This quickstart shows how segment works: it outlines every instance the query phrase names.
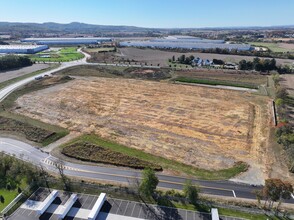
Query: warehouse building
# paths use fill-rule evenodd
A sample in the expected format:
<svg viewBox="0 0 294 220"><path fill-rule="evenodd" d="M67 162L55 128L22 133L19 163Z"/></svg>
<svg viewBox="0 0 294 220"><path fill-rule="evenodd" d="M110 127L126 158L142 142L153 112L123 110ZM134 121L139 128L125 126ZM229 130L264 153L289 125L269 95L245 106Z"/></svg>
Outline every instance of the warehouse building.
<svg viewBox="0 0 294 220"><path fill-rule="evenodd" d="M98 37L94 38L86 38L80 37L82 38L26 38L21 40L21 42L25 42L34 43L40 45L70 45L89 44L99 44L105 42L110 42L113 40L110 38L102 38Z"/></svg>
<svg viewBox="0 0 294 220"><path fill-rule="evenodd" d="M45 50L49 48L47 45L0 45L0 54L34 54Z"/></svg>
<svg viewBox="0 0 294 220"><path fill-rule="evenodd" d="M232 50L234 49L240 51L247 51L252 49L251 45L247 44L231 44L227 43L223 40L215 40L205 39L194 37L184 36L178 37L180 36L168 36L168 37L149 40L143 41L130 41L120 42L119 45L125 47L148 47L152 48L175 49L188 49L192 50L211 49L217 48L222 49Z"/></svg>

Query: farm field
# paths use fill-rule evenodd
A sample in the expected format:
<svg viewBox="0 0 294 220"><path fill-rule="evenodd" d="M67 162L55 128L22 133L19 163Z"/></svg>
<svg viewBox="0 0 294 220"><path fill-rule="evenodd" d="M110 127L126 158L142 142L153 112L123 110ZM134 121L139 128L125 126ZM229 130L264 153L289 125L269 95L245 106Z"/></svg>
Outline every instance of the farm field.
<svg viewBox="0 0 294 220"><path fill-rule="evenodd" d="M267 98L248 93L171 84L167 83L129 79L103 78L79 78L62 85L58 85L28 94L18 98L14 112L48 123L57 125L81 133L94 133L103 138L152 154L157 155L196 167L213 170L218 169L225 169L231 167L238 161L244 161L249 164L258 163L263 170L266 164L266 138L268 133L269 111Z"/></svg>
<svg viewBox="0 0 294 220"><path fill-rule="evenodd" d="M91 53L107 52L114 51L115 48L113 47L104 47L102 48L88 48L84 49L86 52Z"/></svg>
<svg viewBox="0 0 294 220"><path fill-rule="evenodd" d="M248 43L254 46L260 46L269 48L271 51L276 52L294 52L294 44L280 43L274 43L258 42L250 42Z"/></svg>
<svg viewBox="0 0 294 220"><path fill-rule="evenodd" d="M155 66L159 64L164 67L168 66L168 59L171 59L173 55L174 55L176 59L182 55L183 53L164 51L149 49L127 48L119 48L120 53L116 53L114 57L126 60L128 59L131 60L135 60L135 61L144 63L146 62ZM219 59L223 60L227 62L234 62L238 63L240 61L244 59L247 60L253 60L254 56L245 56L233 55L219 54L201 53L193 52L191 53L185 53L186 57L187 56L193 55L195 57L199 57L203 59L208 59L210 60L215 59ZM276 59L278 65L279 64L292 64L294 60L286 59Z"/></svg>
<svg viewBox="0 0 294 220"><path fill-rule="evenodd" d="M248 86L249 87L258 87L258 86L263 84L267 84L267 77L266 75L262 75L258 73L251 73L239 71L228 71L221 70L193 69L194 70L189 70L175 71L173 76L177 79L178 78L183 78L193 80L214 80L222 82L226 82L231 84L244 85L244 87Z"/></svg>

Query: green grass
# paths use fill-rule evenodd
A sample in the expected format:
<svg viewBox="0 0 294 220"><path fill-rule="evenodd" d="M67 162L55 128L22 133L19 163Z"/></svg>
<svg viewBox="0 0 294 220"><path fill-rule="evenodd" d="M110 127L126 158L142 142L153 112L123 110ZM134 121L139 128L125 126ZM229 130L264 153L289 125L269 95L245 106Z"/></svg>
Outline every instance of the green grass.
<svg viewBox="0 0 294 220"><path fill-rule="evenodd" d="M0 89L3 89L5 87L22 80L39 74L43 72L45 72L56 68L60 65L57 64L55 64L45 69L37 71L23 75L0 83Z"/></svg>
<svg viewBox="0 0 294 220"><path fill-rule="evenodd" d="M294 52L294 50L290 49L288 49L281 47L276 43L272 43L260 42L247 42L250 44L254 46L266 47L267 48L273 52L279 53L284 52Z"/></svg>
<svg viewBox="0 0 294 220"><path fill-rule="evenodd" d="M4 188L0 188L0 196L1 194L4 198L4 203L1 203L0 201L0 212L19 194L17 190L17 188L13 190L8 190ZM21 189L25 189L27 186L26 182L25 181L24 179L19 186Z"/></svg>
<svg viewBox="0 0 294 220"><path fill-rule="evenodd" d="M174 62L169 62L168 60L167 65L171 67L169 68L182 69L187 69L191 68L191 65L182 64Z"/></svg>
<svg viewBox="0 0 294 220"><path fill-rule="evenodd" d="M231 209L219 208L218 207L219 214L222 215L236 217L243 218L251 220L268 220L266 219L273 220L277 220L282 218L273 217L270 217L264 214L253 214L240 211Z"/></svg>
<svg viewBox="0 0 294 220"><path fill-rule="evenodd" d="M128 167L136 169L143 169L149 167L155 170L160 171L163 169L155 163L147 161L144 161L135 157L130 156L116 151L111 150L102 146L86 142L77 142L67 146L62 149L61 153L69 157L84 161L100 163L109 164L113 165L118 166Z"/></svg>
<svg viewBox="0 0 294 220"><path fill-rule="evenodd" d="M210 85L217 86L215 85L228 86L237 87L253 89L258 89L258 86L253 84L248 83L234 82L218 80L209 79L191 78L183 77L179 77L174 79L173 80L177 82L190 83L201 84Z"/></svg>
<svg viewBox="0 0 294 220"><path fill-rule="evenodd" d="M77 51L77 47L65 47L58 51L52 51L49 53L51 57L49 58L43 58L38 56L43 54L45 53L38 53L30 56L31 60L39 62L66 62L80 59L84 57L85 56Z"/></svg>
<svg viewBox="0 0 294 220"><path fill-rule="evenodd" d="M182 172L191 176L196 177L200 179L213 180L222 180L231 178L238 174L247 170L248 166L244 163L238 163L234 166L230 168L226 169L212 171L203 169L199 169L192 166L187 165L177 162L173 160L166 159L162 157L143 152L143 151L132 148L107 140L106 140L94 135L83 135L79 137L62 146L63 147L67 146L80 141L95 144L112 150L118 152L141 159L147 161L156 161L157 164L163 167L163 169L168 169Z"/></svg>
<svg viewBox="0 0 294 220"><path fill-rule="evenodd" d="M85 51L88 52L93 53L97 52L95 53L104 52L111 52L115 50L115 48L113 47L107 47L103 48L86 48Z"/></svg>
<svg viewBox="0 0 294 220"><path fill-rule="evenodd" d="M220 216L221 215L226 216L237 217L252 220L265 220L270 219L275 220L279 218L274 217L270 217L264 214L253 214L236 210L232 209L224 208L217 208ZM171 200L162 199L157 202L159 206L160 205L171 207L188 210L202 212L206 213L210 213L211 208L209 206L202 204L193 205L189 203L185 203L170 201Z"/></svg>

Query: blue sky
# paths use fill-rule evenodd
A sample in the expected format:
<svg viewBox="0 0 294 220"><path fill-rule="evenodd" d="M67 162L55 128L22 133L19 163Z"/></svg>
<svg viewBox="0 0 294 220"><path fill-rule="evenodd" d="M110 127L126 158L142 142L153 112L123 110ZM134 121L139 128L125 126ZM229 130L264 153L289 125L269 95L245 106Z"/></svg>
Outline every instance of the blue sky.
<svg viewBox="0 0 294 220"><path fill-rule="evenodd" d="M49 22L67 23L75 21L94 24L115 25L128 25L144 27L176 28L179 27L218 27L241 26L260 26L283 25L294 25L294 0L1 0L0 15L0 21L29 22L38 22L36 23Z"/></svg>

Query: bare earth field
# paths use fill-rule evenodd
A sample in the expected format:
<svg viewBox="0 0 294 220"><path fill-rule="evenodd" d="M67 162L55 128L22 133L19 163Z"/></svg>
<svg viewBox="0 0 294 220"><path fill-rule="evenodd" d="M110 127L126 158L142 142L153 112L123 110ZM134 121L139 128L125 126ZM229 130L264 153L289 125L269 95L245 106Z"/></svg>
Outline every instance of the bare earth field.
<svg viewBox="0 0 294 220"><path fill-rule="evenodd" d="M27 67L22 68L10 71L8 71L0 72L0 83L17 77L21 76L37 71L48 68L50 66L47 64L34 64L34 65Z"/></svg>
<svg viewBox="0 0 294 220"><path fill-rule="evenodd" d="M281 75L281 82L282 86L286 88L290 96L294 97L294 74L283 74L285 75Z"/></svg>
<svg viewBox="0 0 294 220"><path fill-rule="evenodd" d="M81 78L69 82L25 95L19 98L15 104L19 107L13 111L42 121L47 123L59 125L73 131L83 133L95 133L103 137L131 147L191 165L207 169L219 169L231 167L237 161L244 161L250 164L257 164L260 169L265 172L268 159L266 155L267 150L266 141L270 124L269 109L269 103L267 98L248 93L192 86L176 85L167 83L128 79L90 78Z"/></svg>
<svg viewBox="0 0 294 220"><path fill-rule="evenodd" d="M121 58L132 60L134 60L138 62L148 62L148 64L152 64L155 65L159 64L162 66L167 66L167 62L169 58L170 60L174 54L176 59L182 55L183 53L172 52L156 50L149 49L127 48L120 48L119 50L121 54L119 54ZM221 54L201 53L194 52L190 53L185 53L186 57L192 55L196 57L199 57L203 59L210 59L208 60L217 59L221 59L228 62L238 62L243 59L248 60L253 60L254 56L245 56L231 55ZM278 65L279 64L293 64L294 60L286 59L276 59Z"/></svg>

